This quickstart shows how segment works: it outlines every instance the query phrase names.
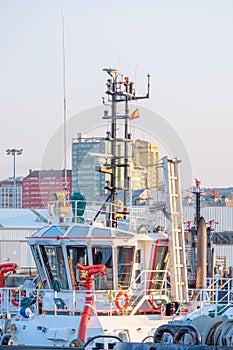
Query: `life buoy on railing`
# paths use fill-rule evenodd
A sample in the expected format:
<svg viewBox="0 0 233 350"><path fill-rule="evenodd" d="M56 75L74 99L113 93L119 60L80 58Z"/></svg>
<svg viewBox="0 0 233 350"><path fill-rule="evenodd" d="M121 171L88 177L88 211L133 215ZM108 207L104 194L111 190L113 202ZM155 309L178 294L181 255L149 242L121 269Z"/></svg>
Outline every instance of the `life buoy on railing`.
<svg viewBox="0 0 233 350"><path fill-rule="evenodd" d="M23 297L24 297L25 294L24 291L17 290L13 290L12 292L11 299L12 304L17 307L19 306L19 301L18 301L20 296ZM19 294L17 298L16 297L17 294Z"/></svg>
<svg viewBox="0 0 233 350"><path fill-rule="evenodd" d="M129 305L129 297L127 293L122 291L120 292L116 295L115 302L115 304L118 309L122 311L126 309ZM124 304L120 303L120 298L123 297L125 298L125 302L123 303Z"/></svg>

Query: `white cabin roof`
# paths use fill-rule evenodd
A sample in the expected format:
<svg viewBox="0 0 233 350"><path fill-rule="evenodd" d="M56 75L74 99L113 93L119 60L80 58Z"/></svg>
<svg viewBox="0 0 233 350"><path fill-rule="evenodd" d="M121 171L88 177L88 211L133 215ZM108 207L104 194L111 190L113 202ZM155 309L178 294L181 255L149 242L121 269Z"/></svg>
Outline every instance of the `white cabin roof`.
<svg viewBox="0 0 233 350"><path fill-rule="evenodd" d="M0 209L0 227L9 228L17 228L21 227L30 228L39 228L44 226L47 225L46 219L47 221L49 217L47 211L48 210L42 209L33 210L29 209Z"/></svg>

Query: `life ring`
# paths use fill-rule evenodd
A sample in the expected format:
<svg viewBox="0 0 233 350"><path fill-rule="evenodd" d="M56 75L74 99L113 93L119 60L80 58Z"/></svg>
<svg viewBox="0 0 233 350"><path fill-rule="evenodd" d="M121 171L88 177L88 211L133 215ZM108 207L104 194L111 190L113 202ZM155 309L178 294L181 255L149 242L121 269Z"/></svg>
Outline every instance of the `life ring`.
<svg viewBox="0 0 233 350"><path fill-rule="evenodd" d="M187 334L188 335L190 335L192 339L192 343L189 345L197 345L201 344L201 337L198 331L195 327L188 325L184 327L182 327L178 330L174 336L174 343L177 344L183 343L182 341L182 337Z"/></svg>
<svg viewBox="0 0 233 350"><path fill-rule="evenodd" d="M18 297L16 300L15 296L20 292L20 296L23 297L24 297L25 294L24 291L14 290L12 291L11 300L12 304L17 307L19 306L19 301L17 299L19 299L19 295Z"/></svg>
<svg viewBox="0 0 233 350"><path fill-rule="evenodd" d="M115 304L118 309L122 311L126 309L129 305L129 297L127 293L122 291L120 292L116 295L115 302ZM124 304L122 304L120 303L120 299L122 296L126 299L125 300Z"/></svg>

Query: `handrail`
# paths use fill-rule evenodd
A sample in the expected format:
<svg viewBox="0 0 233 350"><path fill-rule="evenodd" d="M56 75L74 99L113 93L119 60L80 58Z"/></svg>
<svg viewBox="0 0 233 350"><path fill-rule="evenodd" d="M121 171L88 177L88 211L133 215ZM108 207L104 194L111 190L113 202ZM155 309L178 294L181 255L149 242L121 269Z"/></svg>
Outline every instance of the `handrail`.
<svg viewBox="0 0 233 350"><path fill-rule="evenodd" d="M169 295L171 292L170 284L167 278L169 271L165 270L143 270L131 284L130 287L133 292L130 297L132 309L130 313L132 315L136 313L145 300L153 299L156 294L159 298L156 299L170 299L171 295ZM162 273L163 275L161 279L151 280L147 278L151 273L155 273L159 274ZM160 288L154 289L148 287L150 282L161 284ZM138 284L136 288L134 286ZM141 283L136 283L139 282Z"/></svg>
<svg viewBox="0 0 233 350"><path fill-rule="evenodd" d="M113 209L116 210L116 214L119 218L118 222L128 230L135 230L143 222L147 222L151 221L151 225L155 224L157 226L161 226L161 219L156 220L156 224L151 216L153 216L150 209L151 206L147 204L143 205L123 207L122 203L116 204L110 202L100 201L65 200L50 201L48 204L48 210L50 217L48 222L56 223L74 223L97 224L101 223L106 226L112 227L112 219ZM84 204L85 201L85 209L82 216L77 216L78 209L78 205ZM94 219L98 212L98 218Z"/></svg>
<svg viewBox="0 0 233 350"><path fill-rule="evenodd" d="M85 302L86 290L81 290L71 291L63 290L56 295L53 290L43 289L35 289L25 288L23 293L22 288L11 288L5 287L0 289L0 314L17 313L20 307L20 302L25 296L38 301L33 306L33 309L38 312L39 306L38 302L40 299L44 302L46 310L55 311L56 306L53 298L63 298L67 303L67 310L72 314L82 311ZM215 316L224 311L233 303L233 278L229 279L217 278L206 281L207 288L203 289L191 289L193 297L188 304L186 299L181 302L177 312L180 313L180 309L185 303L188 309L188 313L195 310L198 305L200 314L209 314L209 311ZM169 281L164 282L164 277L152 282L161 283L159 288L150 289L150 294L148 287L149 279L147 278L150 274L151 270L144 270L140 274L125 292L127 292L130 300L130 305L127 312L133 315L138 311L145 300L165 300L166 302L173 301L172 298ZM105 312L109 312L112 304L116 312L115 297L121 290L112 290L113 300L111 297L111 305L109 296L110 290L93 291L93 289L90 293L95 294L97 299L97 312L102 310L101 306L103 303ZM151 271L158 273L169 274L166 270ZM14 297L15 302L12 302Z"/></svg>
<svg viewBox="0 0 233 350"><path fill-rule="evenodd" d="M67 305L68 310L71 314L82 311L85 300L86 293L85 289L71 291L67 290L63 290L56 294L53 289L45 289L26 287L21 287L15 288L0 288L0 313L4 314L11 313L17 313L20 308L21 300L25 297L35 300L35 302L32 307L35 313L39 312L39 301L43 301L46 310L57 312L58 309L54 301L60 298L62 298L69 301L69 305ZM145 299L160 299L170 300L170 286L168 281L165 282L164 274L166 277L169 273L165 270L144 270L140 274L126 291L131 301L129 311L133 314L136 312ZM104 303L107 311L109 299L108 297L110 290L91 290L90 293L96 295L97 299L97 303ZM163 275L161 279L157 279L154 282L161 284L160 288L147 289L150 281L147 277L151 272L162 273ZM121 290L112 290L111 293L116 296ZM16 303L12 302L15 297ZM101 296L105 294L105 299ZM109 311L111 308L110 303L109 305Z"/></svg>
<svg viewBox="0 0 233 350"><path fill-rule="evenodd" d="M192 295L190 299L189 305L189 309L187 314L187 318L190 312L195 311L195 307L198 302L199 312L202 314L206 314L213 313L213 316L217 316L220 312L224 312L233 302L233 278L223 278L216 277L212 278L206 278L206 287L203 289L189 289ZM179 307L175 316L179 313L180 309ZM218 310L221 309L221 311Z"/></svg>

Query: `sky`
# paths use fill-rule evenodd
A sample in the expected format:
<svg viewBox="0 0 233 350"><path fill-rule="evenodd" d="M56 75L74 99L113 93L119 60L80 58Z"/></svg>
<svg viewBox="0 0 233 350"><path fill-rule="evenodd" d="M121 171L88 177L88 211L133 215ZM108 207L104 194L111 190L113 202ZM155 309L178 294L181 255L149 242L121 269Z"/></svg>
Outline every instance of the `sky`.
<svg viewBox="0 0 233 350"><path fill-rule="evenodd" d="M151 76L151 88L150 99L137 102L140 113L139 126L143 129L142 136L147 137L150 133L160 145L162 132L162 141L161 150L174 146L171 152L174 157L186 157L183 167L192 171L191 181L198 177L204 187L222 187L233 186L233 164L232 160L233 140L233 100L232 96L233 68L233 0L120 0L116 2L104 0L64 0L66 84L68 143L70 148L72 138L79 132L94 132L103 124L101 112L105 108L102 104L107 76L102 69L110 66L118 69L121 74L128 76L135 82L138 95L145 94L147 85L146 76L149 72ZM0 180L13 176L13 157L6 156L6 148L22 148L24 153L16 158L16 172L18 176L27 176L29 169L39 169L50 164L43 162L48 155L49 146L53 143L54 154L50 152L51 168L63 142L61 130L64 117L63 101L64 95L63 86L62 15L62 0L0 0L0 108L1 128L0 151ZM101 113L96 115L87 111Z"/></svg>

